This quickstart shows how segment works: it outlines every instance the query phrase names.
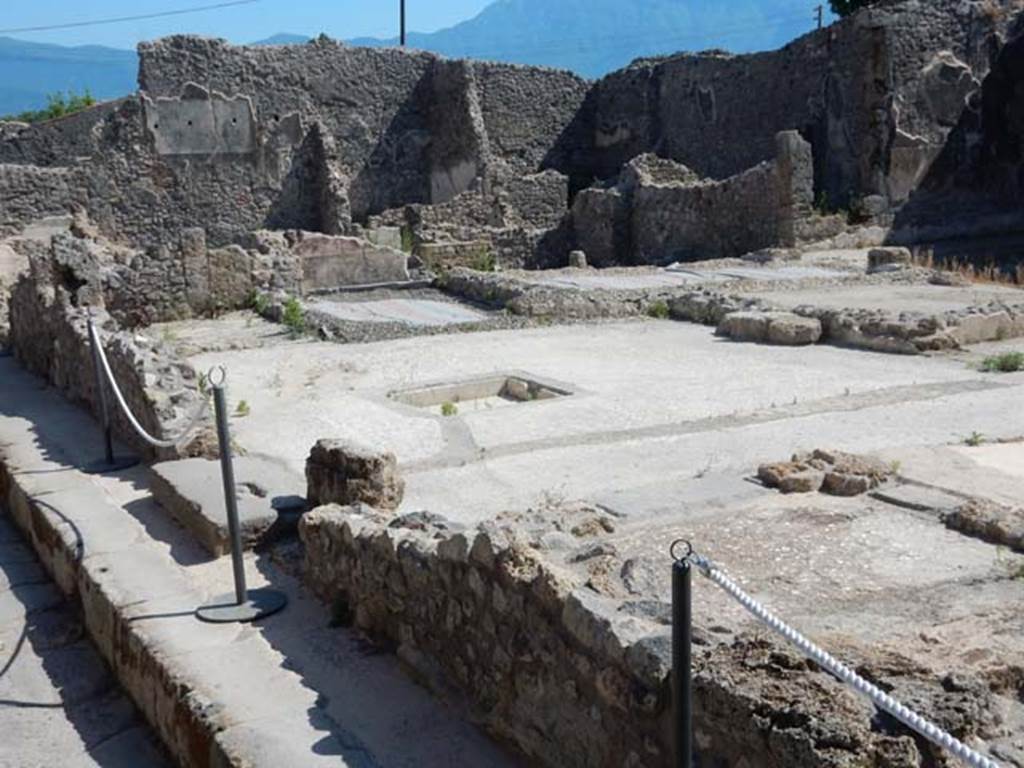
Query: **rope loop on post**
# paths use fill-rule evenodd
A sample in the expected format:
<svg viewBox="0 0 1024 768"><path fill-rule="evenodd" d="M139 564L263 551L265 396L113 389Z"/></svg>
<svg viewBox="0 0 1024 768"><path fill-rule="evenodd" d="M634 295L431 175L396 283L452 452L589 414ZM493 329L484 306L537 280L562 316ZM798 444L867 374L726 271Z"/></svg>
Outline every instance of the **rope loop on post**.
<svg viewBox="0 0 1024 768"><path fill-rule="evenodd" d="M183 444L192 434L195 427L206 414L208 403L204 398L196 412L182 431L175 437L163 440L156 438L149 434L137 419L129 407L115 379L100 338L90 314L88 328L99 357L101 368L122 411L135 432L144 440L155 447L168 449L177 448Z"/></svg>
<svg viewBox="0 0 1024 768"><path fill-rule="evenodd" d="M720 587L752 615L797 648L806 656L858 693L868 698L879 708L888 713L909 728L974 768L1001 768L999 763L969 747L935 724L907 707L865 679L769 611L766 607L748 594L721 569L706 558L691 550L686 559L700 570L703 575ZM685 541L681 539L672 545L672 550L678 544Z"/></svg>
<svg viewBox="0 0 1024 768"><path fill-rule="evenodd" d="M669 553L675 563L687 562L694 553L694 550L691 542L685 539L677 539L670 544ZM681 545L686 547L685 553L680 556L676 550Z"/></svg>
<svg viewBox="0 0 1024 768"><path fill-rule="evenodd" d="M215 365L210 367L206 375L206 380L212 387L222 387L226 380L226 370L223 365Z"/></svg>

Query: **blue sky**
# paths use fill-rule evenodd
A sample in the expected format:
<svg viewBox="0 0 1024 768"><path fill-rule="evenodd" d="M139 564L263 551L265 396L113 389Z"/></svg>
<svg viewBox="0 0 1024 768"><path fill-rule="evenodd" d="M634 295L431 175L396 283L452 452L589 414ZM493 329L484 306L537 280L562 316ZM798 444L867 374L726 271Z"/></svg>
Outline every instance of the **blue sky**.
<svg viewBox="0 0 1024 768"><path fill-rule="evenodd" d="M68 45L97 44L126 49L134 48L137 42L175 33L186 32L226 38L234 42L250 42L281 32L304 34L326 33L331 37L343 39L362 36L391 37L397 35L399 0L259 0L253 4L230 7L162 18L57 30L10 33L19 39ZM218 0L37 0L26 2L7 1L0 17L0 29L6 29L79 22L114 17L144 15L214 4ZM489 0L406 0L408 29L427 32L447 27L476 14L488 4Z"/></svg>

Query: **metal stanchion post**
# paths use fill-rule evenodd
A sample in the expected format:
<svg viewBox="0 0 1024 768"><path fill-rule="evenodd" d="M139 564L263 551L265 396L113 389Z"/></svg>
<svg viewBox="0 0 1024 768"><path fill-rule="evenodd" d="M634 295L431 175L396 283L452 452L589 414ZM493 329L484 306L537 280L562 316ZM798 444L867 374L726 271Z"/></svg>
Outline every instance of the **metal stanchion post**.
<svg viewBox="0 0 1024 768"><path fill-rule="evenodd" d="M104 458L89 463L81 470L87 474L100 474L117 471L134 466L140 462L137 458L130 456L115 456L114 452L111 422L106 392L105 379L100 362L92 313L90 308L87 318L87 329L94 371L97 393L97 397L99 401L104 438L105 452Z"/></svg>
<svg viewBox="0 0 1024 768"><path fill-rule="evenodd" d="M210 370L207 379L213 388L214 402L227 521L231 546L234 586L234 592L218 597L210 604L198 608L196 612L199 619L216 623L245 622L255 620L282 610L287 603L287 597L283 593L266 588L247 590L240 529L238 520L237 497L233 466L224 383L226 376L223 368Z"/></svg>
<svg viewBox="0 0 1024 768"><path fill-rule="evenodd" d="M673 662L672 679L673 722L675 750L674 768L691 768L693 751L692 746L692 698L691 639L692 615L691 582L691 566L688 559L693 550L688 542L678 541L672 544L671 553L674 561L672 569L672 604L673 608L672 641ZM685 544L687 551L683 557L677 557L675 551L678 544Z"/></svg>

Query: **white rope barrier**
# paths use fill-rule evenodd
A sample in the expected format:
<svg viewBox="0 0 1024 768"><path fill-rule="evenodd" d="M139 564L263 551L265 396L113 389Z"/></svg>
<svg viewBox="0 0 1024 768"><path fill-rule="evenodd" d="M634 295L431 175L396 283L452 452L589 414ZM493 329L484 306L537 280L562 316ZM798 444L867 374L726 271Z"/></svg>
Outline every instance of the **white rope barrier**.
<svg viewBox="0 0 1024 768"><path fill-rule="evenodd" d="M802 634L782 621L756 600L746 593L731 579L710 561L702 556L693 553L688 556L689 561L700 570L703 575L723 589L750 613L771 629L795 646L806 656L905 725L974 768L1002 768L999 764L969 747L930 721L911 710L862 677L815 644Z"/></svg>
<svg viewBox="0 0 1024 768"><path fill-rule="evenodd" d="M163 440L155 438L149 434L136 418L129 407L114 377L98 333L94 325L89 323L89 331L92 335L91 341L95 345L102 369L120 407L133 429L141 438L157 448L176 448L180 446L190 437L193 430L206 413L208 404L204 398L197 411L183 430L174 438Z"/></svg>

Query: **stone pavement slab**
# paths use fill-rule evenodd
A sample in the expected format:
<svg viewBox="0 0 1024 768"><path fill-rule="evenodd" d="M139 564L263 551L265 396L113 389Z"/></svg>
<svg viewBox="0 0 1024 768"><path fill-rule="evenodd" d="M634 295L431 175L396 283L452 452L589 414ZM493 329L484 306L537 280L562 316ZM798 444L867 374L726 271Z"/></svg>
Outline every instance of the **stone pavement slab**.
<svg viewBox="0 0 1024 768"><path fill-rule="evenodd" d="M160 463L152 465L150 478L154 497L163 507L196 536L200 543L215 557L231 551L220 461L195 458ZM306 509L304 477L280 462L256 456L236 456L233 460L240 530L244 547L251 548L295 530L299 516Z"/></svg>
<svg viewBox="0 0 1024 768"><path fill-rule="evenodd" d="M370 323L400 323L420 327L443 326L484 321L486 317L481 313L459 304L421 299L407 299L397 298L369 301L309 300L305 302L309 308L346 321Z"/></svg>

